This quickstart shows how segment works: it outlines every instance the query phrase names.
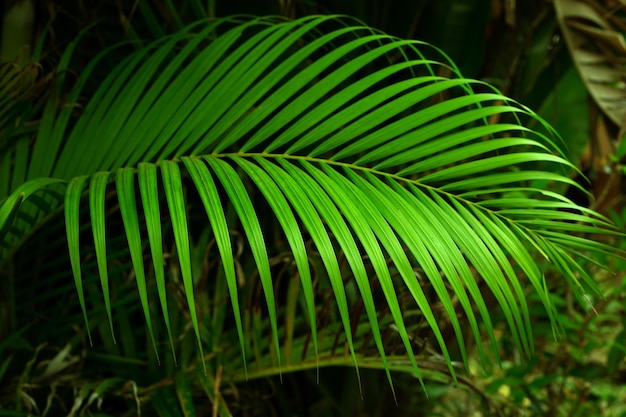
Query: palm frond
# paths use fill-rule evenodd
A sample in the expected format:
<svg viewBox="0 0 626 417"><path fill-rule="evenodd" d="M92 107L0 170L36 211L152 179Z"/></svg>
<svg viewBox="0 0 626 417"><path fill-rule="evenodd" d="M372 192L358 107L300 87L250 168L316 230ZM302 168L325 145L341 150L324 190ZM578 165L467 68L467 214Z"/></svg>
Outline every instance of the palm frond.
<svg viewBox="0 0 626 417"><path fill-rule="evenodd" d="M429 325L454 376L452 358L422 280L428 280L454 330L464 362L466 338L453 298L457 300L484 359L480 339L481 321L496 352L491 314L477 280L482 279L502 309L516 346L525 353L533 350L530 315L524 290L527 281L533 287L555 326L559 315L552 303L539 257L553 263L581 301L585 290L596 288L589 274L577 263L597 254L616 254L616 249L583 236L616 233L607 219L547 189L557 184L578 186L567 176L576 168L563 157L556 133L531 111L484 83L463 78L445 55L427 44L393 38L339 16L314 16L292 21L235 18L198 22L129 56L105 79L73 125L69 108L45 112L31 159L43 163L28 170L28 180L5 200L0 208L0 227L5 234L32 194L54 182L65 181L65 216L70 256L81 306L86 315L80 266L79 209L83 194L88 193L93 235L106 311L112 319L107 277L106 193L113 180L148 329L154 342L143 261L142 231L147 234L160 304L171 343L161 227L170 218L190 318L201 353L202 345L196 310L190 248L190 207L187 192L197 194L206 213L205 222L213 233L227 285L244 362L246 342L230 230L241 227L262 285L277 359L281 358L274 283L269 257L272 236L263 227L268 217L275 218L288 242L302 286L306 314L317 354L315 276L309 265L310 251L318 252L330 282L352 360L359 362L339 258L341 252L357 285L383 367L390 373L371 284L375 276L414 371L419 375L419 367L397 293L405 288ZM77 97L95 63L80 78L71 96ZM537 121L542 131L527 129L528 121ZM260 201L268 205L270 212L260 211Z"/></svg>

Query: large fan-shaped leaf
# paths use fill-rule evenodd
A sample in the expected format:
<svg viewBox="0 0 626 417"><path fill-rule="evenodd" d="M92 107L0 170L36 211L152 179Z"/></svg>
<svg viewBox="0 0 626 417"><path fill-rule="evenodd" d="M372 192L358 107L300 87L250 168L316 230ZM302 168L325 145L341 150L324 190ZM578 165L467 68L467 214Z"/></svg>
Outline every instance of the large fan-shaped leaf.
<svg viewBox="0 0 626 417"><path fill-rule="evenodd" d="M281 361L276 290L269 258L273 243L267 224L278 226L287 240L301 282L314 348L318 352L315 286L308 259L314 251L321 260L333 292L349 355L357 365L359 361L339 257L344 257L362 300L372 336L385 369L389 370L372 283L375 278L414 371L420 372L398 294L405 289L433 332L452 374L454 370L440 323L423 288L426 281L432 286L466 359L464 329L459 316L465 316L471 336L479 343L482 321L495 348L491 315L477 280L482 280L499 304L519 350L532 352L531 325L524 287L527 281L534 288L554 323L559 323L538 258L550 260L582 301L581 278L590 289L594 283L579 263L595 253L615 253L611 246L589 240L576 233L614 233L606 219L545 188L553 183L574 184L566 175L575 168L562 157L556 134L530 110L504 97L487 84L462 78L442 52L422 43L391 38L359 24L332 16L311 16L293 22L270 19L229 19L196 23L129 56L108 76L73 126L65 109L58 116L46 111L38 138L53 138L54 147L36 144L38 160L46 148L46 164L30 171L32 179L48 176L68 180L65 203L68 243L80 302L85 311L79 255L79 208L81 195L88 184L93 235L107 313L111 316L107 282L105 209L107 181L115 180L124 225L144 313L150 324L147 294L143 268L141 230L145 222L159 300L170 335L164 268L162 223L170 221L192 326L202 352L201 336L194 296L196 277L192 275L189 222L194 205L187 204L188 194L199 195L206 225L213 233L231 300L235 325L245 362L245 336L238 290L250 277L238 281L229 229L242 229L263 290L278 368ZM0 207L1 230L7 231L29 193L46 185L45 179L19 188ZM159 188L163 188L169 216L161 216ZM94 65L88 68L72 93L76 97ZM143 208L140 214L135 195L135 171ZM543 129L535 132L524 126L532 119ZM487 123L496 114L500 124Z"/></svg>

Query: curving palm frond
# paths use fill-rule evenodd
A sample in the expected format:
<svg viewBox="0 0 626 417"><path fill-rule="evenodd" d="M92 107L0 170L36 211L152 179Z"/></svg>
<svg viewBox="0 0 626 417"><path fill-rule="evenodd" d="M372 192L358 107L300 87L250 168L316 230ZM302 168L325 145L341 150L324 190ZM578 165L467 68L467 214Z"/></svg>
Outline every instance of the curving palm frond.
<svg viewBox="0 0 626 417"><path fill-rule="evenodd" d="M580 301L595 285L582 263L615 249L586 236L616 233L605 217L577 205L555 191L562 185L578 187L568 176L577 169L560 153L557 134L531 111L484 83L463 78L445 55L427 44L393 38L339 16L313 16L289 22L273 18L235 18L198 22L125 58L105 80L74 122L75 107L56 109L54 96L45 111L27 161L15 158L12 176L24 171L23 181L3 177L0 189L11 189L0 205L0 225L5 261L33 231L64 210L68 245L76 288L87 321L81 264L82 228L90 223L105 309L112 323L107 244L111 236L107 222L112 190L124 225L118 232L126 237L148 330L156 346L147 287L153 273L160 308L171 340L163 241L164 224L171 225L182 283L199 351L204 349L196 306L191 240L201 206L202 227L212 233L229 295L244 364L249 360L239 291L248 278L238 274L232 230L240 230L262 286L275 354L281 364L275 277L269 260L274 232L266 226L275 220L296 265L314 352L318 355L316 282L320 272L311 265L312 254L318 255L332 290L350 356L356 365L360 361L344 283L346 271L354 278L383 367L389 372L372 278L380 285L386 307L416 374L421 373L398 294L406 290L432 332L453 375L452 359L432 302L424 289L426 281L432 288L458 340L462 359L467 362L463 315L482 357L481 326L485 327L497 356L496 343L487 293L496 300L508 324L515 344L523 352L532 352L531 322L525 289L529 282L558 330L558 313L552 303L541 258L552 263ZM76 101L98 62L97 58L85 69L68 98ZM542 132L526 128L530 120L539 121ZM88 205L89 217L79 214Z"/></svg>

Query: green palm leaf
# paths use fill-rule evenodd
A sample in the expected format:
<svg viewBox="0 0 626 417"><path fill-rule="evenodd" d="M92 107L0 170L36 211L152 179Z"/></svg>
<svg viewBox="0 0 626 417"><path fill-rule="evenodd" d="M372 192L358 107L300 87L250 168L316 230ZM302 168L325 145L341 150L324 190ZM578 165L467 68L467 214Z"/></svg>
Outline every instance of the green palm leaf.
<svg viewBox="0 0 626 417"><path fill-rule="evenodd" d="M299 276L316 356L318 349L314 276L308 263L312 251L318 253L330 282L352 362L360 362L338 257L341 252L356 283L379 355L391 382L372 285L375 277L415 373L421 375L398 294L407 289L436 338L452 375L455 371L438 319L423 288L425 279L433 288L458 341L462 358L467 364L466 335L458 315L461 308L484 361L480 338L482 322L497 355L491 315L477 280L482 279L499 304L518 349L532 352L531 322L524 288L526 281L534 288L555 326L559 317L550 299L539 257L550 260L582 302L585 288L594 290L593 281L578 262L602 253L615 254L615 248L580 236L589 233L615 233L606 219L545 188L576 184L567 175L576 169L564 157L555 142L557 135L535 114L481 82L463 79L442 52L419 42L398 40L337 16L313 16L294 21L237 18L198 22L127 57L103 82L75 123L70 124L71 109L45 112L32 155L45 162L28 170L27 181L5 198L0 207L0 228L4 245L15 244L6 235L33 194L66 181L64 206L70 256L80 302L85 313L79 253L81 195L88 192L95 249L107 315L112 318L107 268L106 190L113 180L148 330L154 342L143 261L144 245L148 244L161 308L171 343L161 225L171 222L186 300L199 351L203 350L194 294L195 282L191 265L188 192L198 195L214 238L230 297L244 365L248 362L238 282L229 230L242 227L263 291L279 371L281 360L276 289L269 260L272 236L264 227L272 217L286 238ZM70 96L77 97L98 60L87 68ZM533 131L524 126L534 119L543 130ZM165 196L167 211L162 212L160 190ZM261 212L259 202L267 203L270 212ZM142 229L147 232L147 243L142 241Z"/></svg>

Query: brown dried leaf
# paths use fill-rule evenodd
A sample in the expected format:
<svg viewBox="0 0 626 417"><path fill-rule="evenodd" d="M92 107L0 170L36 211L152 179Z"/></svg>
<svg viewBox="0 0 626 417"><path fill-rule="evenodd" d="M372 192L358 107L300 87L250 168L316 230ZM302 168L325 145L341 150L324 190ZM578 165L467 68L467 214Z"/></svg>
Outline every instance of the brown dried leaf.
<svg viewBox="0 0 626 417"><path fill-rule="evenodd" d="M608 19L609 12L603 9L598 2L579 0L554 0L557 17L568 46L571 55L589 93L602 111L607 116L618 126L622 127L626 126L626 71L623 66L626 61L626 42L622 34L614 26L613 19Z"/></svg>

